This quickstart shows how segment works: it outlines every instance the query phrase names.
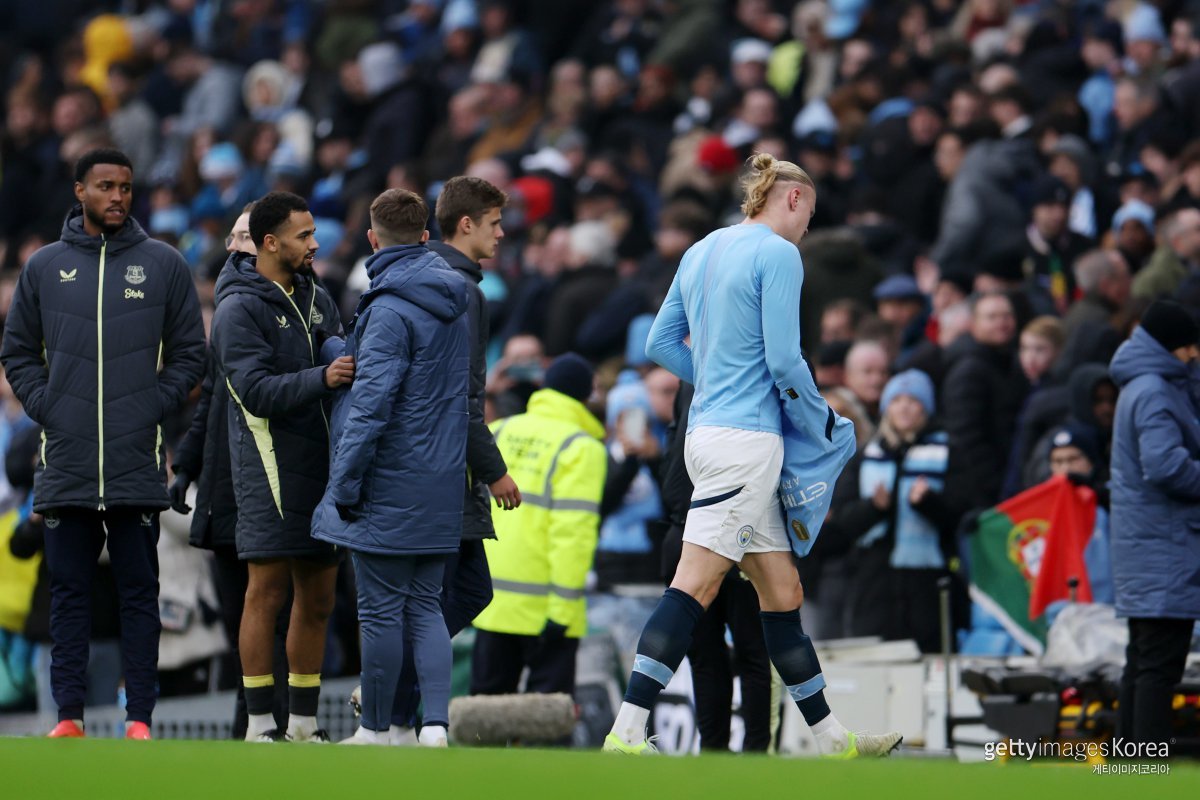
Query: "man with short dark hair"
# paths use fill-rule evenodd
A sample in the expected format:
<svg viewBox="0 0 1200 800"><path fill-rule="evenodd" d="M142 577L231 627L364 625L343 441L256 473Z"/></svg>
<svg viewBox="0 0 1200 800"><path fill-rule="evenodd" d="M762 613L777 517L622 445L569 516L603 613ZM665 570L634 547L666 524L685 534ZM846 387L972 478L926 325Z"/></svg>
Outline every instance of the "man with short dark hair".
<svg viewBox="0 0 1200 800"><path fill-rule="evenodd" d="M52 687L61 720L50 736L82 738L92 579L106 540L121 603L121 650L127 698L126 737L147 740L156 697L158 643L161 629L158 605L158 512L168 507L161 423L184 401L203 370L204 338L199 303L186 261L170 246L151 239L131 216L133 173L129 159L120 151L103 149L86 153L76 165L74 192L79 204L67 216L60 241L37 250L23 269L7 320L0 356L14 391L29 416L44 428L33 510L45 516L45 555L51 576Z"/></svg>
<svg viewBox="0 0 1200 800"><path fill-rule="evenodd" d="M239 639L248 720L247 741L328 741L316 722L327 621L333 607L337 566L336 549L310 538L311 516L328 479L328 419L324 404L334 390L353 381L354 359L342 356L326 366L318 358L323 341L341 332L336 306L310 275L318 247L312 215L302 197L277 191L258 200L250 214L249 231L258 255L234 254L217 293L217 307L212 324L213 347L218 365L217 379L232 399L229 417L233 482L238 512L235 535L239 558L248 562L248 583ZM287 642L289 669L289 718L287 732L279 731L272 715L274 689L273 644L277 615L287 600L289 588L295 591Z"/></svg>
<svg viewBox="0 0 1200 800"><path fill-rule="evenodd" d="M424 702L424 718L418 744L433 747L446 747L452 654L449 636L441 608L442 581L447 559L458 552L462 530L463 486L467 480L467 434L470 355L467 282L425 246L427 209L422 199L411 191L391 188L373 201L368 239L375 253L366 263L371 284L360 301L345 348L357 361L354 386L336 402L333 424L334 445L327 488L311 523L314 538L352 550L357 583L362 645L362 720L351 744L390 744L395 697L406 650L413 649Z"/></svg>
<svg viewBox="0 0 1200 800"><path fill-rule="evenodd" d="M494 257L500 240L504 237L500 216L508 198L502 191L481 178L459 176L446 181L434 211L443 240L427 246L466 280L471 357L470 391L468 400L467 459L469 478L465 483L461 544L458 552L447 558L442 584L443 614L451 637L463 630L492 600L491 580L483 540L495 538L489 499L494 496L498 507L509 510L520 505L521 495L484 420L490 321L487 302L479 285L483 278L480 260ZM404 666L398 686L392 722L400 741L408 737L419 699L412 648L406 648Z"/></svg>

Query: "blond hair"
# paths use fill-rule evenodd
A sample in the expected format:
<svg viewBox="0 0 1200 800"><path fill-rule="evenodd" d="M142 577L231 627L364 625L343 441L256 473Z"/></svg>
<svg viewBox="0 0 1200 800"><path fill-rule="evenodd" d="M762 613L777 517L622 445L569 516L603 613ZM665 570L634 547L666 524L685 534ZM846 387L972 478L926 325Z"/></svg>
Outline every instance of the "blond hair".
<svg viewBox="0 0 1200 800"><path fill-rule="evenodd" d="M790 161L779 161L767 153L757 153L748 160L748 170L742 179L744 198L741 211L748 217L754 217L764 210L771 189L778 183L798 183L811 189L815 196L816 189L811 177L800 167Z"/></svg>
<svg viewBox="0 0 1200 800"><path fill-rule="evenodd" d="M1059 318L1048 315L1042 315L1028 322L1020 334L1027 334L1044 340L1051 344L1056 351L1061 351L1065 345L1066 337L1065 326Z"/></svg>

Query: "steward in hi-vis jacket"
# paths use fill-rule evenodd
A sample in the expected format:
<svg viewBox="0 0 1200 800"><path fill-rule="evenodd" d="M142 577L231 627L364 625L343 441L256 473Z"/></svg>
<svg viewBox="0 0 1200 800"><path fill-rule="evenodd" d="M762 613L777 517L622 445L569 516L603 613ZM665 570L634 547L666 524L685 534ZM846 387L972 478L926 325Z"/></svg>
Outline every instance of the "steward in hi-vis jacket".
<svg viewBox="0 0 1200 800"><path fill-rule="evenodd" d="M494 514L497 539L484 542L492 575L493 601L473 622L478 631L473 656L471 694L515 693L523 667L530 667L527 691L549 693L574 691L575 656L580 638L586 633L585 581L591 567L599 533L599 509L607 468L604 427L584 405L592 389L592 372L586 361L572 353L557 358L548 369L544 388L531 395L527 413L498 421L491 426L510 473L522 489L522 505L515 510Z"/></svg>

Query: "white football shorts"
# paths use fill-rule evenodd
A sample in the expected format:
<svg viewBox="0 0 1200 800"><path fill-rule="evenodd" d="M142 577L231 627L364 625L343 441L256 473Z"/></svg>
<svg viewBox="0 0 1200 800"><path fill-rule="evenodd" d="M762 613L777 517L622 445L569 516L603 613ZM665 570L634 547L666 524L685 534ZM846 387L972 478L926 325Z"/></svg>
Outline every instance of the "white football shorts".
<svg viewBox="0 0 1200 800"><path fill-rule="evenodd" d="M787 551L791 549L778 492L784 455L782 438L779 434L713 426L700 426L687 435L685 443L685 464L694 488L682 541L696 544L738 563L746 553Z"/></svg>

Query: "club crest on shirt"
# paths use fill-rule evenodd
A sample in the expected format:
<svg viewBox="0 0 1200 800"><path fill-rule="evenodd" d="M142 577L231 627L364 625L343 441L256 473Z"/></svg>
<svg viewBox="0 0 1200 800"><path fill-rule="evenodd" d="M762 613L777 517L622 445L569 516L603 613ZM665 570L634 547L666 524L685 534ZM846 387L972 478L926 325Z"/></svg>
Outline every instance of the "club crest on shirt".
<svg viewBox="0 0 1200 800"><path fill-rule="evenodd" d="M138 285L144 283L146 279L143 266L137 265L131 265L127 267L125 274L125 279L129 284Z"/></svg>
<svg viewBox="0 0 1200 800"><path fill-rule="evenodd" d="M324 321L324 317L322 313L318 310L314 309L310 317L310 323L313 325L321 325Z"/></svg>

